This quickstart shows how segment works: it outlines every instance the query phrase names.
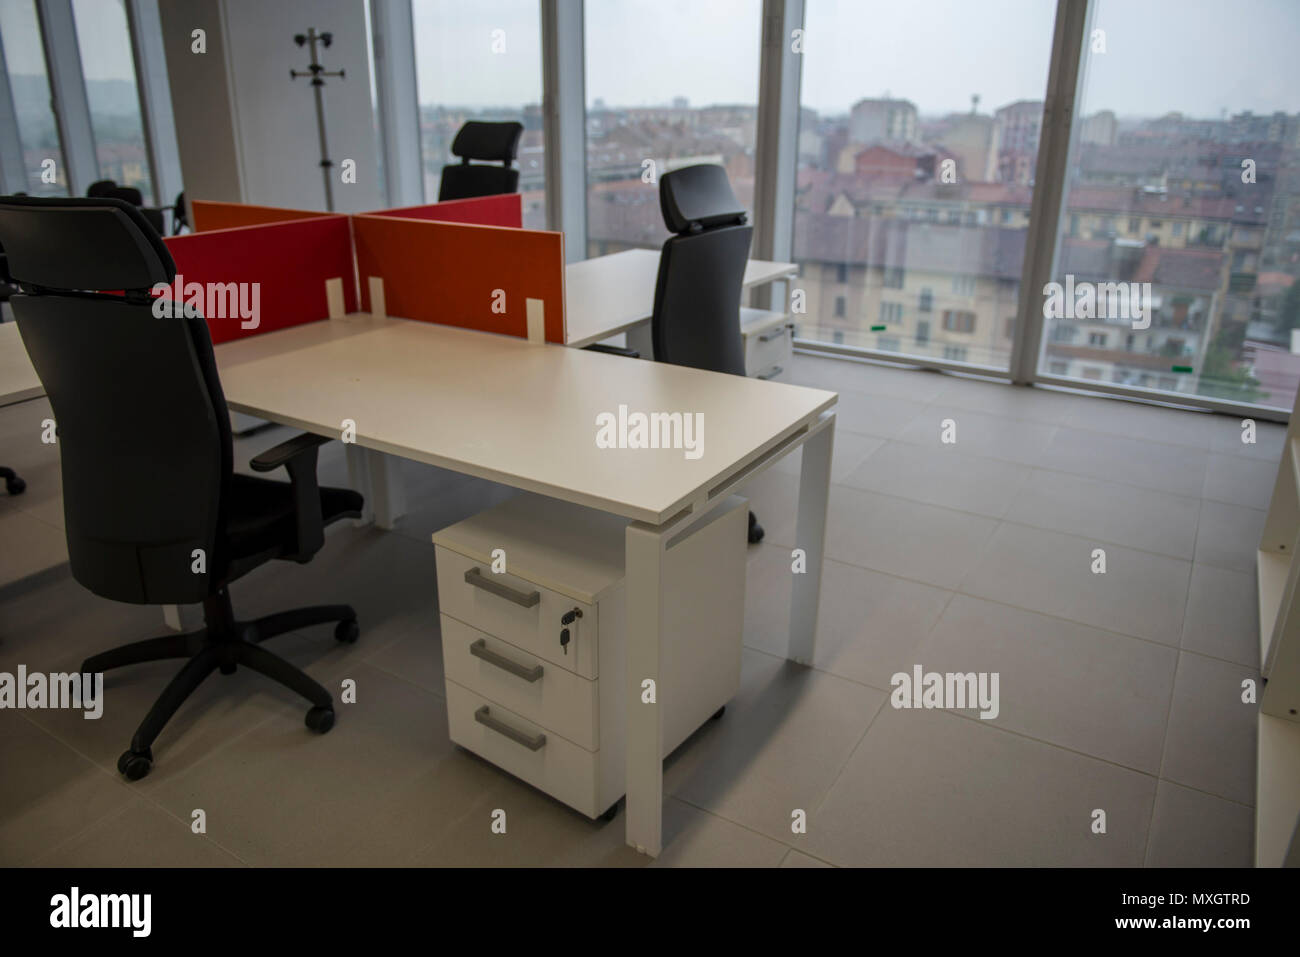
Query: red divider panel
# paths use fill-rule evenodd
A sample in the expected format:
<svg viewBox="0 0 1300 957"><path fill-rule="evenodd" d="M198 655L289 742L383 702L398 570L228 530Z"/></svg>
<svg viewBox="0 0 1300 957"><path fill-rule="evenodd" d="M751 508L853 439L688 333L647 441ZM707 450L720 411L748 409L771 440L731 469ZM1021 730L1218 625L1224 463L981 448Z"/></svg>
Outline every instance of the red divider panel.
<svg viewBox="0 0 1300 957"><path fill-rule="evenodd" d="M190 200L190 208L193 220L192 227L195 232L203 232L215 230L338 215L322 212L199 200Z"/></svg>
<svg viewBox="0 0 1300 957"><path fill-rule="evenodd" d="M164 239L176 264L177 276L169 299L200 304L214 344L329 318L326 279L342 279L345 312L358 311L349 218L341 214L311 219L197 233Z"/></svg>
<svg viewBox="0 0 1300 957"><path fill-rule="evenodd" d="M527 298L543 301L546 341L561 344L565 341L564 308L564 258L562 233L373 216L353 216L353 235L363 311L370 311L369 277L380 277L384 283L385 312L392 316L527 338Z"/></svg>
<svg viewBox="0 0 1300 957"><path fill-rule="evenodd" d="M502 227L522 228L522 197L517 193L448 201L425 205L377 211L366 215L383 216Z"/></svg>

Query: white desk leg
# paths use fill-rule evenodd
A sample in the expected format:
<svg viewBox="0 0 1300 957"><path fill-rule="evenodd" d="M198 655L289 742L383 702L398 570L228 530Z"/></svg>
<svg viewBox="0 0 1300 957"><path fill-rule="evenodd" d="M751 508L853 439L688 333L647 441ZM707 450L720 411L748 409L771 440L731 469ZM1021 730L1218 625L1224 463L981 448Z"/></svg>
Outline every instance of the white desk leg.
<svg viewBox="0 0 1300 957"><path fill-rule="evenodd" d="M354 521L357 526L373 524L374 520L374 511L370 483L370 475L368 467L368 455L367 450L353 443L348 443L344 445L350 487L365 498L361 517Z"/></svg>
<svg viewBox="0 0 1300 957"><path fill-rule="evenodd" d="M627 641L625 685L627 714L626 767L626 843L643 853L657 857L662 846L663 778L663 729L661 708L662 690L659 686L663 606L664 536L652 527L634 521L626 529L626 627ZM646 703L647 692L644 682L653 681L655 703Z"/></svg>
<svg viewBox="0 0 1300 957"><path fill-rule="evenodd" d="M398 457L367 449L370 480L370 488L373 504L375 525L390 531L405 511L405 491L400 472L401 462Z"/></svg>
<svg viewBox="0 0 1300 957"><path fill-rule="evenodd" d="M405 511L405 492L400 473L401 463L397 458L350 443L346 447L346 456L349 474L349 481L353 489L361 493L366 498L362 516L358 524L376 524L383 529L391 529Z"/></svg>
<svg viewBox="0 0 1300 957"><path fill-rule="evenodd" d="M178 632L184 632L184 628L181 609L180 605L163 605L163 616L166 627Z"/></svg>
<svg viewBox="0 0 1300 957"><path fill-rule="evenodd" d="M790 629L787 657L797 662L809 665L813 664L823 558L833 443L834 421L833 416L829 423L803 444L795 544L805 552L807 572L793 575Z"/></svg>

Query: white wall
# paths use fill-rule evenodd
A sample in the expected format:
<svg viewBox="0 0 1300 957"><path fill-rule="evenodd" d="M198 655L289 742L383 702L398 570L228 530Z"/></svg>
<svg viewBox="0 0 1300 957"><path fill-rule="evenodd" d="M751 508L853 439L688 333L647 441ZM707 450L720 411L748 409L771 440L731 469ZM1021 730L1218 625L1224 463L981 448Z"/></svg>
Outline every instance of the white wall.
<svg viewBox="0 0 1300 957"><path fill-rule="evenodd" d="M160 0L171 89L187 197L312 209L325 209L313 91L307 78L289 79L290 68L304 70L311 60L307 48L294 45L293 36L310 28L334 33L334 44L319 54L327 71L345 70L346 78L327 78L324 93L325 115L333 177L335 210L358 213L385 206L379 186L364 12L362 0L296 0L292 2L257 0ZM196 25L208 30L208 54L201 56L189 53L190 31ZM357 183L341 183L341 164L346 158L357 161Z"/></svg>

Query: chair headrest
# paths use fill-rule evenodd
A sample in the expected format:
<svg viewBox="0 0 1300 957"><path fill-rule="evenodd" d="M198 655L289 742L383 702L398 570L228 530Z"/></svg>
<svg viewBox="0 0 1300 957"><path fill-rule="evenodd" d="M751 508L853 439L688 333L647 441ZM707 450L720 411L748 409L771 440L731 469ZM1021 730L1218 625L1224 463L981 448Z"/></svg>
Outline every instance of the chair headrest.
<svg viewBox="0 0 1300 957"><path fill-rule="evenodd" d="M464 160L500 161L508 165L516 158L519 141L524 128L519 122L496 122L468 121L459 130L452 144L452 153Z"/></svg>
<svg viewBox="0 0 1300 957"><path fill-rule="evenodd" d="M128 186L116 186L102 194L105 197L119 199L124 201L137 207L143 205L143 199L141 191L137 188Z"/></svg>
<svg viewBox="0 0 1300 957"><path fill-rule="evenodd" d="M5 248L10 273L17 282L58 290L132 290L149 288L160 282L170 284L175 277L175 265L168 249L137 207L116 198L48 198L0 196L0 244Z"/></svg>
<svg viewBox="0 0 1300 957"><path fill-rule="evenodd" d="M735 196L723 167L712 164L701 164L676 169L662 175L660 179L660 195L661 209L665 224L670 232L679 234L722 225L741 224L746 221L746 212Z"/></svg>

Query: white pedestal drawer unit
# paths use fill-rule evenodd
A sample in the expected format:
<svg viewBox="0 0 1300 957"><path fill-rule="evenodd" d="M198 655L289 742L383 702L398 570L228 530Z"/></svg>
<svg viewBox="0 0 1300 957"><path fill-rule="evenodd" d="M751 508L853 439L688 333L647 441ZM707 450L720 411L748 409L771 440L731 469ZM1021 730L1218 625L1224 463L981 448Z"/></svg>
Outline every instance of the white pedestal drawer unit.
<svg viewBox="0 0 1300 957"><path fill-rule="evenodd" d="M449 729L452 741L592 818L611 812L624 793L626 709L640 704L629 700L625 672L625 607L624 578L626 519L526 493L434 534ZM747 503L735 495L668 549L664 585L668 606L658 700L663 710L665 756L723 707L739 687L745 591Z"/></svg>

